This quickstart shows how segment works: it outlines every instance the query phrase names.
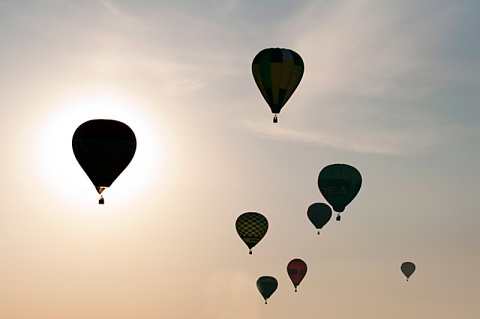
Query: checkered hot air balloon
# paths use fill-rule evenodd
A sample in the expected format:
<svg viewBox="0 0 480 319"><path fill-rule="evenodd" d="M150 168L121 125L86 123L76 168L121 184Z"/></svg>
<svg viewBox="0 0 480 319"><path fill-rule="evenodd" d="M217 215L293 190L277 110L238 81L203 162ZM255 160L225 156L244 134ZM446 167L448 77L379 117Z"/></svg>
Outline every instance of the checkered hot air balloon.
<svg viewBox="0 0 480 319"><path fill-rule="evenodd" d="M261 214L256 212L247 212L242 214L237 218L236 223L236 230L241 239L243 240L249 249L249 254L252 254L252 248L264 237L267 232L268 228L268 222L266 218Z"/></svg>
<svg viewBox="0 0 480 319"><path fill-rule="evenodd" d="M268 104L274 116L273 122L277 124L277 115L292 95L298 86L303 76L304 70L304 63L300 55L290 49L278 48L268 48L259 52L252 61L252 71L254 79L262 95Z"/></svg>

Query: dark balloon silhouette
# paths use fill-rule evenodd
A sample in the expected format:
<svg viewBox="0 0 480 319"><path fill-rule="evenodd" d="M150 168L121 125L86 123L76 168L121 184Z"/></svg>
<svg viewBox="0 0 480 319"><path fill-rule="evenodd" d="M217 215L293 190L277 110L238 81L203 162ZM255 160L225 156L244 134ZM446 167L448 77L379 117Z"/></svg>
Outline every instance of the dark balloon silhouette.
<svg viewBox="0 0 480 319"><path fill-rule="evenodd" d="M294 50L279 48L268 48L259 52L255 57L252 63L252 71L254 79L262 95L266 101L274 115L273 123L277 123L277 115L292 95L298 86L303 76L304 70L304 64L302 58Z"/></svg>
<svg viewBox="0 0 480 319"><path fill-rule="evenodd" d="M362 185L362 178L360 172L355 167L345 164L332 164L323 168L319 174L318 181L318 185L319 189L326 200L332 206L334 211L339 213L343 212L345 208L357 195ZM337 220L340 220L340 214L337 215Z"/></svg>
<svg viewBox="0 0 480 319"><path fill-rule="evenodd" d="M400 268L401 268L402 273L406 276L407 280L408 281L409 281L409 277L413 274L416 268L415 264L411 262L406 262L402 263Z"/></svg>
<svg viewBox="0 0 480 319"><path fill-rule="evenodd" d="M299 259L293 259L288 263L287 268L287 272L294 286L295 290L295 292L297 292L297 288L305 276L307 272L307 266L305 262L303 260Z"/></svg>
<svg viewBox="0 0 480 319"><path fill-rule="evenodd" d="M314 203L308 207L307 214L307 215L309 219L318 231L318 234L320 234L320 229L328 223L331 218L332 214L332 209L327 204L321 203Z"/></svg>
<svg viewBox="0 0 480 319"><path fill-rule="evenodd" d="M252 254L252 248L264 237L267 232L268 228L268 221L262 214L254 212L247 212L239 216L236 221L236 230L241 239L243 240L249 249L249 254Z"/></svg>
<svg viewBox="0 0 480 319"><path fill-rule="evenodd" d="M74 154L78 162L92 182L100 196L99 204L103 204L104 200L102 194L106 187L110 187L117 177L121 174L131 161L135 153L136 147L136 140L134 132L126 124L113 120L97 119L85 122L78 127L73 135L72 144Z"/></svg>
<svg viewBox="0 0 480 319"><path fill-rule="evenodd" d="M278 282L277 281L274 277L268 276L263 276L259 278L258 279L256 283L257 288L263 297L265 301L265 304L267 304L267 299L271 297L271 296L276 290L278 286Z"/></svg>

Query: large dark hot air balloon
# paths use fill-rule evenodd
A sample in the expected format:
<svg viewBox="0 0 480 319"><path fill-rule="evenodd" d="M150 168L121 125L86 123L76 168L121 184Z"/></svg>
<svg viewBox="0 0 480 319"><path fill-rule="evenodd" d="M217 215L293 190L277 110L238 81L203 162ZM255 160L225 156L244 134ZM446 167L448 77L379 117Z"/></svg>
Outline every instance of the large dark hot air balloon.
<svg viewBox="0 0 480 319"><path fill-rule="evenodd" d="M294 286L295 290L296 293L297 291L297 287L303 279L305 277L307 270L307 266L305 262L303 260L299 259L293 259L288 263L287 268L287 272Z"/></svg>
<svg viewBox="0 0 480 319"><path fill-rule="evenodd" d="M236 221L236 229L238 234L248 247L249 249L249 254L252 254L252 248L264 237L267 232L268 228L268 221L262 214L254 212L247 212L239 216Z"/></svg>
<svg viewBox="0 0 480 319"><path fill-rule="evenodd" d="M333 210L339 213L343 212L346 206L353 200L360 190L362 182L362 178L360 172L355 168L346 164L332 164L323 168L319 174L318 181L318 186L322 194L327 201L333 208ZM340 220L340 214L337 215L337 220Z"/></svg>
<svg viewBox="0 0 480 319"><path fill-rule="evenodd" d="M321 203L314 203L308 207L307 214L307 215L309 219L312 223L318 230L318 234L320 234L320 230L331 219L332 213L332 209L327 204Z"/></svg>
<svg viewBox="0 0 480 319"><path fill-rule="evenodd" d="M252 71L254 79L262 95L268 104L274 116L273 122L277 124L277 115L298 86L302 78L304 71L304 64L302 59L299 54L289 49L277 48L268 48L259 52L255 57L252 63Z"/></svg>
<svg viewBox="0 0 480 319"><path fill-rule="evenodd" d="M113 120L98 119L85 122L78 127L73 135L72 144L74 154L78 162L92 182L100 196L99 204L103 204L104 200L102 194L105 188L110 187L115 180L130 163L135 153L136 147L136 140L134 132L126 124Z"/></svg>
<svg viewBox="0 0 480 319"><path fill-rule="evenodd" d="M267 300L276 290L278 286L278 282L277 281L274 277L268 276L263 276L259 278L258 279L256 283L257 288L263 297L265 301L265 304L267 304Z"/></svg>
<svg viewBox="0 0 480 319"><path fill-rule="evenodd" d="M401 264L401 269L402 273L406 276L408 282L410 276L413 274L416 268L415 264L411 262L405 262Z"/></svg>

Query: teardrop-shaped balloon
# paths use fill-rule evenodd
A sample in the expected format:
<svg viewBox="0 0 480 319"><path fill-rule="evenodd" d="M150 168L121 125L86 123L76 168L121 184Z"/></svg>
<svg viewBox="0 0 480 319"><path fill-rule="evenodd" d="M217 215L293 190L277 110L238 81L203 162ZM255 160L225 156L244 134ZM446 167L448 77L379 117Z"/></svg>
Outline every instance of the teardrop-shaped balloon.
<svg viewBox="0 0 480 319"><path fill-rule="evenodd" d="M268 221L262 214L255 212L247 212L242 214L237 218L236 223L236 230L241 239L243 240L249 249L249 253L252 254L251 249L264 237L268 230Z"/></svg>
<svg viewBox="0 0 480 319"><path fill-rule="evenodd" d="M332 214L332 209L327 204L323 203L314 203L308 207L307 214L307 215L309 219L312 223L318 230L318 234L320 234L320 229L322 229L322 227L326 225L331 218Z"/></svg>
<svg viewBox="0 0 480 319"><path fill-rule="evenodd" d="M355 167L345 164L333 164L325 167L320 171L318 179L318 185L319 189L326 200L332 206L334 211L339 212L343 212L346 206L353 200L360 190L362 183L362 178L360 172Z"/></svg>
<svg viewBox="0 0 480 319"><path fill-rule="evenodd" d="M402 273L406 276L408 282L410 276L413 274L416 268L415 264L412 262L405 262L403 263L402 263L400 268L401 268Z"/></svg>
<svg viewBox="0 0 480 319"><path fill-rule="evenodd" d="M268 104L274 116L274 123L277 122L276 114L278 114L297 88L303 76L304 70L304 64L302 59L299 54L290 49L278 48L268 48L259 52L252 61L252 71L254 79L262 95Z"/></svg>
<svg viewBox="0 0 480 319"><path fill-rule="evenodd" d="M74 155L81 166L96 188L98 193L101 194L105 188L110 187L115 180L123 171L131 161L135 153L136 147L136 140L134 132L126 124L113 120L98 119L85 122L78 127L73 135L72 144ZM103 204L102 194L99 203Z"/></svg>
<svg viewBox="0 0 480 319"><path fill-rule="evenodd" d="M294 286L295 290L295 292L297 291L297 287L301 282L305 276L307 272L307 266L305 262L303 260L299 259L293 259L288 263L287 268L287 272Z"/></svg>
<svg viewBox="0 0 480 319"><path fill-rule="evenodd" d="M278 286L278 282L277 281L274 277L268 276L263 276L259 278L258 279L256 283L257 288L263 297L265 301L265 304L267 304L267 301L276 290Z"/></svg>

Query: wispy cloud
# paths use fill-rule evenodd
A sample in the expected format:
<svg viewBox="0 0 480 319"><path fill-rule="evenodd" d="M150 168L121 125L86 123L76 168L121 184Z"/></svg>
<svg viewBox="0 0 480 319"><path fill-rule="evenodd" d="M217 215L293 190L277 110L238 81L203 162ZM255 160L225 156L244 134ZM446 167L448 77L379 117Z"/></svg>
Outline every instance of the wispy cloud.
<svg viewBox="0 0 480 319"><path fill-rule="evenodd" d="M425 145L429 145L437 143L439 139L438 132L420 130L416 128L412 128L408 130L386 131L381 134L366 131L360 132L356 129L351 130L346 134L344 129L330 130L319 130L307 129L296 126L294 127L289 127L278 125L273 126L269 121L247 121L242 125L250 132L265 138L283 141L292 141L297 143L312 144L338 149L347 150L354 152L389 155L409 155L425 151Z"/></svg>
<svg viewBox="0 0 480 319"><path fill-rule="evenodd" d="M244 273L224 272L215 273L209 277L205 290L206 302L206 310L210 318L244 318L248 317L253 319L258 318L259 313L258 306L259 295L252 284L251 279Z"/></svg>
<svg viewBox="0 0 480 319"><path fill-rule="evenodd" d="M389 2L375 0L336 1L328 6L322 6L313 1L308 5L284 27L285 31L298 34L296 44L305 57L310 81L309 90L315 85L314 92L330 93L335 92L344 92L369 95L390 93L398 88L397 80L406 76L418 77L427 74L426 81L437 80L439 75L434 73L432 55L447 34L448 18L456 10L448 6L427 9L408 1L395 5Z"/></svg>
<svg viewBox="0 0 480 319"><path fill-rule="evenodd" d="M123 8L119 5L115 4L115 2L108 0L97 0L100 7L104 9L103 16L105 16L112 22L114 21L116 25L122 27L134 28L141 29L146 27L142 27L141 20L136 15L129 13L129 9L127 7Z"/></svg>
<svg viewBox="0 0 480 319"><path fill-rule="evenodd" d="M285 24L281 30L287 37L296 38L294 49L304 57L306 69L304 78L293 98L286 106L296 119L287 127L283 124L274 130L258 123L245 123L246 128L266 137L327 145L356 152L403 155L426 151L453 132L459 132L460 128L442 118L430 100L453 76L437 52L448 45L450 34L448 29L452 20L461 19L462 12L455 4L433 7L411 1L394 4L390 2L374 0L333 1L326 5L313 0Z"/></svg>
<svg viewBox="0 0 480 319"><path fill-rule="evenodd" d="M99 3L109 11L114 14L116 15L123 16L124 14L118 7L111 2L106 0L98 0Z"/></svg>
<svg viewBox="0 0 480 319"><path fill-rule="evenodd" d="M239 25L224 23L226 13L251 12L249 5L233 0L212 11L199 5L193 9L181 3L171 4L159 10L148 10L148 6L158 6L151 3L133 7L109 0L94 0L81 3L67 4L52 0L48 9L41 12L15 11L27 23L22 23L42 36L42 40L33 51L31 64L42 67L36 74L55 67L58 81L64 84L70 78L72 83L104 82L114 86L142 88L144 93L172 99L191 114L200 112L214 122L224 122L265 137L325 145L352 151L386 154L409 154L428 149L453 132L459 132L458 125L448 121L447 115L439 112L432 97L454 77L447 57L438 57L452 37L449 27L453 21L460 21L463 13L456 4L445 3L435 7L409 0L397 3L374 0L335 1L327 2L310 1L303 8L292 11L290 19L278 21L277 33L261 39L251 39ZM304 57L306 68L305 77L287 106L289 121L281 121L272 131L270 119L260 118L263 124L252 122L254 112L264 115L267 105L257 91L250 72L251 58L262 48L256 48L259 42L267 42L282 38ZM28 49L32 46L28 32L18 35ZM48 59L36 58L42 50ZM61 7L62 15L57 15L55 10ZM34 30L36 25L43 25L40 31ZM242 13L234 16L242 22ZM262 28L260 21L254 28ZM217 0L208 3L213 7Z"/></svg>

